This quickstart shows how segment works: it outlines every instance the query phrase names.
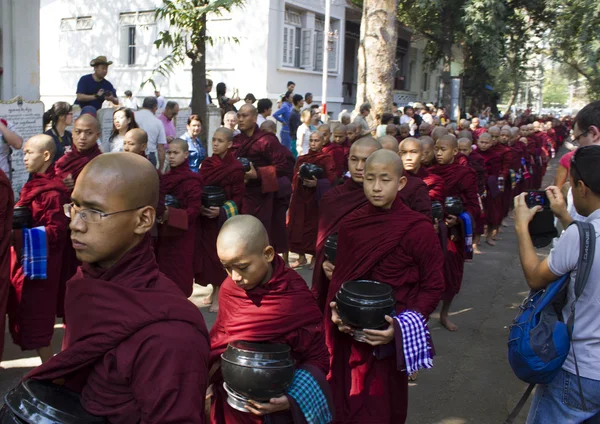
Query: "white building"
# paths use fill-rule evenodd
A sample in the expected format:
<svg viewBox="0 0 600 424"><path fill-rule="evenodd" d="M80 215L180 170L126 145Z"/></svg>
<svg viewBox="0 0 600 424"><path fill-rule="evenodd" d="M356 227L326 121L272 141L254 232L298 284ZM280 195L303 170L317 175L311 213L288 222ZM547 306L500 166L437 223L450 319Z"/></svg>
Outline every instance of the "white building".
<svg viewBox="0 0 600 424"><path fill-rule="evenodd" d="M213 47L207 47L207 74L215 83L226 82L229 96L235 87L242 98L250 92L257 98L267 97L275 100L284 92L288 81L295 81L297 93L312 92L317 103L321 101L324 15L325 0L247 0L246 5L222 16L209 17L208 32L215 40ZM155 65L168 52L156 50L153 43L160 31L167 28L166 22L155 22L153 12L162 0L107 0L100 2L89 0L41 0L41 54L41 97L47 105L59 100L74 101L77 82L81 76L92 71L89 62L94 57L104 55L114 62L107 77L117 89L119 97L129 88L139 99L154 92L149 84L142 90L139 85L149 77ZM329 53L328 110L336 115L341 109L354 109L356 91L357 57L361 10L345 0L332 0L331 29L335 34ZM412 31L400 25L396 62L398 69L395 82L395 98L400 106L414 100L435 101L437 97L438 76L423 71L423 41L411 44ZM188 105L191 94L191 65L177 67L170 79L156 78L157 85L164 96ZM240 43L229 41L227 37L237 37Z"/></svg>

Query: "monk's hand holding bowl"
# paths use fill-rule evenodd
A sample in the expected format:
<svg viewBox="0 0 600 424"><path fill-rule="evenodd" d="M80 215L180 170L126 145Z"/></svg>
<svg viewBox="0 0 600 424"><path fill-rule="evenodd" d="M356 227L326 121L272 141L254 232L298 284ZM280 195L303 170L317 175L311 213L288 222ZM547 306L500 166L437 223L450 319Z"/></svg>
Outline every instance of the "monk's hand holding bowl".
<svg viewBox="0 0 600 424"><path fill-rule="evenodd" d="M256 415L261 416L277 412L284 411L288 410L290 406L287 396L284 395L280 397L270 399L269 403L262 403L249 399L247 404L245 408Z"/></svg>
<svg viewBox="0 0 600 424"><path fill-rule="evenodd" d="M318 181L316 177L311 178L313 179L303 179L303 184L304 186L313 188L317 186L317 181Z"/></svg>
<svg viewBox="0 0 600 424"><path fill-rule="evenodd" d="M63 182L65 186L69 189L73 189L75 181L74 180L71 174L70 174L65 178L64 177Z"/></svg>
<svg viewBox="0 0 600 424"><path fill-rule="evenodd" d="M456 225L458 221L456 216L452 215L448 215L448 216L446 219L446 223L447 227L452 227Z"/></svg>
<svg viewBox="0 0 600 424"><path fill-rule="evenodd" d="M218 218L220 214L220 208L218 207L213 207L215 206L207 208L203 207L202 206L202 210L201 214L206 217L211 218L211 219Z"/></svg>
<svg viewBox="0 0 600 424"><path fill-rule="evenodd" d="M332 279L332 275L334 271L335 267L335 265L330 262L331 261L325 260L322 265L322 268L327 278L330 280Z"/></svg>
<svg viewBox="0 0 600 424"><path fill-rule="evenodd" d="M331 301L330 306L332 313L331 319L333 323L337 326L339 331L343 333L350 334L354 333L353 332L352 328L345 324L344 323L338 313L337 308L336 302L332 302Z"/></svg>
<svg viewBox="0 0 600 424"><path fill-rule="evenodd" d="M385 318L389 325L387 329L383 330L363 329L364 336L361 340L373 346L384 345L389 343L394 340L394 331L393 318L387 315L386 314Z"/></svg>

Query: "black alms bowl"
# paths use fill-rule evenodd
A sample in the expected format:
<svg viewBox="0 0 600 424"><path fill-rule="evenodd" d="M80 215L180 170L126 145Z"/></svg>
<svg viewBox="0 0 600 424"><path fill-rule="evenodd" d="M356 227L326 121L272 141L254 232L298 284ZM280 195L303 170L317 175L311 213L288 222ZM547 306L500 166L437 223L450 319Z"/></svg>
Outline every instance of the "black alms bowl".
<svg viewBox="0 0 600 424"><path fill-rule="evenodd" d="M432 217L437 220L440 221L444 218L444 210L442 204L438 201L433 201L432 204Z"/></svg>
<svg viewBox="0 0 600 424"><path fill-rule="evenodd" d="M236 341L228 344L226 351L221 356L221 368L224 382L237 393L245 397L258 401L267 401L272 398L281 396L293 380L295 368L295 362L291 355L290 346L283 344L255 343L244 341Z"/></svg>
<svg viewBox="0 0 600 424"><path fill-rule="evenodd" d="M321 179L325 177L325 173L323 169L319 166L315 164L305 162L300 166L299 171L299 176L303 179L311 179L314 177Z"/></svg>
<svg viewBox="0 0 600 424"><path fill-rule="evenodd" d="M19 206L14 208L13 214L13 218L12 227L14 229L31 228L32 222L32 215L31 211L28 207L24 206Z"/></svg>
<svg viewBox="0 0 600 424"><path fill-rule="evenodd" d="M244 157L238 157L237 160L241 163L244 170L244 172L246 172L250 171L251 167L250 163L251 163L249 159Z"/></svg>
<svg viewBox="0 0 600 424"><path fill-rule="evenodd" d="M393 315L395 304L395 300L391 286L376 281L368 280L352 280L344 283L336 295L337 310L343 322L348 325L357 329L379 329L387 325L384 315Z"/></svg>
<svg viewBox="0 0 600 424"><path fill-rule="evenodd" d="M105 418L92 415L87 412L81 404L79 395L65 388L46 381L39 381L30 379L22 382L5 395L5 404L0 413L0 424L12 423L61 424L85 424L106 423Z"/></svg>
<svg viewBox="0 0 600 424"><path fill-rule="evenodd" d="M166 206L179 209L181 206L179 200L175 197L171 195L165 195L165 206Z"/></svg>
<svg viewBox="0 0 600 424"><path fill-rule="evenodd" d="M225 191L221 187L215 186L206 186L203 188L202 199L202 205L207 208L210 207L221 207L225 202L227 200Z"/></svg>
<svg viewBox="0 0 600 424"><path fill-rule="evenodd" d="M325 254L327 258L331 263L335 265L337 250L338 237L338 233L333 233L326 239L325 244Z"/></svg>
<svg viewBox="0 0 600 424"><path fill-rule="evenodd" d="M445 199L445 204L446 212L450 215L457 216L457 217L462 214L464 210L462 200L458 197L450 196Z"/></svg>

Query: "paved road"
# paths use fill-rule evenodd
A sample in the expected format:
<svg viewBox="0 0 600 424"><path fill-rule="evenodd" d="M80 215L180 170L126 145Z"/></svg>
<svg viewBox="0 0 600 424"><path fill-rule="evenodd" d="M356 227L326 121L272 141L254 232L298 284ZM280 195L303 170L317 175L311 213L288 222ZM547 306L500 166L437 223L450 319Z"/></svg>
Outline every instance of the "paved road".
<svg viewBox="0 0 600 424"><path fill-rule="evenodd" d="M432 317L430 325L437 354L434 360L434 369L421 372L417 381L411 384L409 395L409 424L498 424L502 423L527 386L514 377L506 358L506 343L509 325L527 291L518 258L516 238L513 227L506 227L501 235L502 239L495 248L486 245L482 247L483 254L476 257L474 261L466 264L462 289L453 306L453 319L459 327L459 332L449 333L439 325L437 311ZM6 346L0 374L0 395L16 384L23 375L39 363L33 352L21 352L12 344L9 334L5 334ZM208 326L212 326L215 316L199 303L206 291L197 287L192 299L201 308ZM63 330L58 323L54 339L55 351L59 351ZM310 285L311 272L301 268L300 272ZM528 405L516 422L524 423ZM552 163L546 179L553 178L555 167ZM548 254L546 249L539 252L540 256Z"/></svg>

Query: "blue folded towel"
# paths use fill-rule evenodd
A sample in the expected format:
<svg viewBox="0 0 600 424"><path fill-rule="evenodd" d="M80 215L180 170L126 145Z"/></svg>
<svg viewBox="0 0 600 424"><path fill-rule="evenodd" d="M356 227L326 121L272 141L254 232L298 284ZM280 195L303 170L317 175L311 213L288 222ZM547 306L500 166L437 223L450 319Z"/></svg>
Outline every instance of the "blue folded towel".
<svg viewBox="0 0 600 424"><path fill-rule="evenodd" d="M47 279L47 242L46 231L44 226L43 226L22 230L23 238L23 249L22 264L25 277L29 279Z"/></svg>

